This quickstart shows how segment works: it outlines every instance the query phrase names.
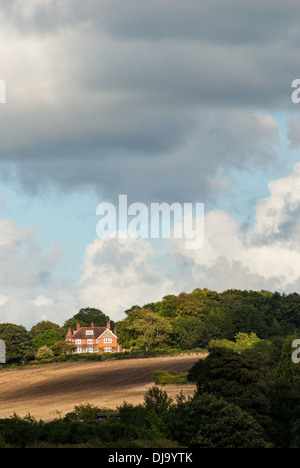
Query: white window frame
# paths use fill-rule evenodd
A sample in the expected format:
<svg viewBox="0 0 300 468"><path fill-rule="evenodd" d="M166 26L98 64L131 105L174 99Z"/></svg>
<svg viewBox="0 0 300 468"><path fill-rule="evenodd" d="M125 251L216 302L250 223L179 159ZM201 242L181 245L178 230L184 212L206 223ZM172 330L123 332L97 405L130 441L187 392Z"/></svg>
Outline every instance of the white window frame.
<svg viewBox="0 0 300 468"><path fill-rule="evenodd" d="M104 343L112 343L112 338L104 338Z"/></svg>
<svg viewBox="0 0 300 468"><path fill-rule="evenodd" d="M94 335L94 331L92 330L86 330L86 335L91 335L89 336Z"/></svg>
<svg viewBox="0 0 300 468"><path fill-rule="evenodd" d="M87 343L88 345L92 345L94 340L92 339L87 339Z"/></svg>
<svg viewBox="0 0 300 468"><path fill-rule="evenodd" d="M112 352L112 347L105 347L104 350L104 352L108 352L106 353Z"/></svg>
<svg viewBox="0 0 300 468"><path fill-rule="evenodd" d="M76 344L81 344L81 339L76 339Z"/></svg>

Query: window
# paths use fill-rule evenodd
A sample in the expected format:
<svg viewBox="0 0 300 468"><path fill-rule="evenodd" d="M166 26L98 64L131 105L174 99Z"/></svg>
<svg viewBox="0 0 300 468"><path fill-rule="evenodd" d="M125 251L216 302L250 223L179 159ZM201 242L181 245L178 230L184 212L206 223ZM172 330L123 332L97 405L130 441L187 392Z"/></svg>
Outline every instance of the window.
<svg viewBox="0 0 300 468"><path fill-rule="evenodd" d="M94 334L93 330L86 330L86 335L93 335Z"/></svg>
<svg viewBox="0 0 300 468"><path fill-rule="evenodd" d="M76 339L76 344L81 344L81 339Z"/></svg>
<svg viewBox="0 0 300 468"><path fill-rule="evenodd" d="M104 338L104 343L112 343L112 338Z"/></svg>
<svg viewBox="0 0 300 468"><path fill-rule="evenodd" d="M112 352L112 348L110 347L105 347L104 350L104 352Z"/></svg>
<svg viewBox="0 0 300 468"><path fill-rule="evenodd" d="M87 343L88 345L93 344L93 339L87 339Z"/></svg>
<svg viewBox="0 0 300 468"><path fill-rule="evenodd" d="M88 348L87 351L89 353L93 353L93 348Z"/></svg>

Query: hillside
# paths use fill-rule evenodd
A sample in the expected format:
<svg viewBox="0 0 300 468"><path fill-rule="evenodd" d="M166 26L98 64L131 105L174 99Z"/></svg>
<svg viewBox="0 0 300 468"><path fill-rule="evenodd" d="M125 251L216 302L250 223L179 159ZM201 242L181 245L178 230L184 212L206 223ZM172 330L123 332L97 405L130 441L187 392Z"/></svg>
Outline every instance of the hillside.
<svg viewBox="0 0 300 468"><path fill-rule="evenodd" d="M202 355L189 355L184 355L173 357L163 357L87 363L66 363L5 370L0 373L0 397L1 401L0 418L10 417L15 413L23 418L28 414L45 421L53 419L59 414L63 415L73 410L75 405L83 403L89 403L101 407L114 408L125 401L135 404L142 403L144 395L148 388L154 384L152 380L152 373L159 369L187 372ZM182 387L168 387L166 390L170 396L175 397L180 391ZM194 386L185 386L183 394L194 394Z"/></svg>

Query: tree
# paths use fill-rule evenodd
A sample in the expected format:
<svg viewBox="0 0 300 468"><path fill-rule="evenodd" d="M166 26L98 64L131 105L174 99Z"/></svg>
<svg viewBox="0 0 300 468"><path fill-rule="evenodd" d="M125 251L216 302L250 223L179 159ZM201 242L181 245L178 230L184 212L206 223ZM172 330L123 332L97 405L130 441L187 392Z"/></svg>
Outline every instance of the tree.
<svg viewBox="0 0 300 468"><path fill-rule="evenodd" d="M174 400L164 391L153 385L146 393L144 397L144 403L145 407L148 411L153 412L160 414L167 412L170 408Z"/></svg>
<svg viewBox="0 0 300 468"><path fill-rule="evenodd" d="M200 360L194 364L188 374L188 380L196 382L198 394L209 393L214 395L240 407L256 418L260 424L269 424L270 420L269 417L271 406L271 390L265 374L264 362L263 355L249 351L242 353L236 352L230 349L222 348L216 348L204 359Z"/></svg>
<svg viewBox="0 0 300 468"><path fill-rule="evenodd" d="M80 327L89 327L93 321L94 326L101 327L106 327L107 322L110 321L112 329L115 325L113 321L99 309L87 307L88 308L82 308L79 312L69 319L64 323L64 328L66 332L69 328L74 329L76 328L76 323L80 323Z"/></svg>
<svg viewBox="0 0 300 468"><path fill-rule="evenodd" d="M41 349L40 347L36 353L36 358L39 359L45 359L53 357L53 351L47 346L42 346Z"/></svg>
<svg viewBox="0 0 300 468"><path fill-rule="evenodd" d="M267 445L264 436L265 435L263 430L254 418L238 406L228 402L224 398L220 398L213 394L204 393L196 396L186 401L184 397L179 399L177 406L171 409L172 415L170 419L170 427L173 432L173 436L179 443L189 447L210 448L265 448Z"/></svg>
<svg viewBox="0 0 300 468"><path fill-rule="evenodd" d="M147 426L147 431L150 438L162 438L169 435L168 432L168 425L169 413L171 408L173 404L173 399L164 391L155 386L148 390L144 397L144 406L146 410L145 422Z"/></svg>
<svg viewBox="0 0 300 468"><path fill-rule="evenodd" d="M123 322L123 326L119 332L121 332L120 340L124 346L135 347L139 349L146 349L158 347L164 344L170 337L172 330L171 324L168 319L161 317L156 313L150 310L142 308L142 309L131 311ZM122 335L123 330L125 331L126 341L125 345Z"/></svg>
<svg viewBox="0 0 300 468"><path fill-rule="evenodd" d="M63 355L70 354L76 350L76 347L74 343L63 341L56 341L51 347L52 352L57 356L58 355Z"/></svg>
<svg viewBox="0 0 300 468"><path fill-rule="evenodd" d="M5 323L0 325L0 338L5 342L6 348L6 363L18 363L23 361L27 361L34 358L34 351L32 339L29 333L25 327L16 325L9 323Z"/></svg>
<svg viewBox="0 0 300 468"><path fill-rule="evenodd" d="M250 349L255 346L262 341L256 336L255 332L249 334L240 332L235 335L235 342L228 340L224 339L216 340L211 340L209 344L209 348L210 350L217 347L232 349L236 351L243 351L247 349Z"/></svg>
<svg viewBox="0 0 300 468"><path fill-rule="evenodd" d="M48 346L49 347L55 343L55 342L60 341L62 337L60 332L54 329L48 329L43 333L41 333L35 336L33 340L35 347L35 349L38 349L44 346Z"/></svg>
<svg viewBox="0 0 300 468"><path fill-rule="evenodd" d="M59 333L61 337L65 337L65 333L64 329L57 324L50 321L41 321L32 327L29 333L30 335L33 339L38 335L42 334L48 331L49 330L54 330Z"/></svg>
<svg viewBox="0 0 300 468"><path fill-rule="evenodd" d="M196 317L190 316L192 317L180 317L173 322L173 331L174 339L175 343L178 343L181 349L192 349L201 346L202 341L203 329L203 325L202 320Z"/></svg>

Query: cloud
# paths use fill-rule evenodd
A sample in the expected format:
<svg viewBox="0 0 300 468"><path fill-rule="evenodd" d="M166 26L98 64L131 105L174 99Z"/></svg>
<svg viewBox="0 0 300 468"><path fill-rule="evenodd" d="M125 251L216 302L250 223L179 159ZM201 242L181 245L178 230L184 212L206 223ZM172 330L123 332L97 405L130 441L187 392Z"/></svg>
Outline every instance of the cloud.
<svg viewBox="0 0 300 468"><path fill-rule="evenodd" d="M263 5L256 0L244 6L237 0L231 0L225 3L215 0L208 2L201 2L189 0L183 4L180 0L166 0L162 2L155 0L150 3L145 0L140 1L130 0L125 3L120 0L114 0L109 2L87 2L89 10L95 14L96 20L108 32L116 37L131 40L136 38L148 40L160 40L168 38L178 38L182 40L194 38L205 41L232 43L253 43L260 44L274 40L274 30L277 29L279 38L286 36L288 30L293 30L296 26L296 21L291 14L299 11L299 6L295 0L289 0L285 3L277 1L275 8L272 0L265 1ZM81 2L77 1L77 10L84 14ZM118 15L112 13L118 11Z"/></svg>
<svg viewBox="0 0 300 468"><path fill-rule="evenodd" d="M206 212L204 244L200 250L187 250L185 239L173 239L155 240L129 238L125 239L111 238L96 239L87 245L81 267L81 274L78 282L74 283L63 277L63 272L60 268L65 252L55 247L46 250L38 243L35 230L17 226L9 219L0 221L0 256L1 260L0 283L0 312L1 322L8 321L29 326L46 319L61 324L76 313L82 307L96 307L116 320L123 319L125 310L133 305L159 301L165 295L191 291L195 288L208 288L219 291L233 288L258 290L263 289L288 293L299 289L300 275L298 266L300 262L299 224L300 202L300 165L296 164L290 174L269 183L270 196L257 202L255 224L247 229L242 220L236 220L227 211L215 209Z"/></svg>
<svg viewBox="0 0 300 468"><path fill-rule="evenodd" d="M97 239L87 247L82 268L83 272L79 284L79 297L82 304L99 308L115 319L121 317L123 312L133 305L152 301L154 297L160 297L168 293L173 284L167 273L168 267L162 263L157 251L144 239L129 239Z"/></svg>
<svg viewBox="0 0 300 468"><path fill-rule="evenodd" d="M256 212L256 222L254 234L258 239L262 238L265 240L277 240L283 242L287 245L298 248L300 247L299 238L299 232L300 226L299 222L300 206L300 163L297 163L290 174L280 179L269 182L270 197L258 201Z"/></svg>
<svg viewBox="0 0 300 468"><path fill-rule="evenodd" d="M293 148L298 148L300 145L300 119L290 119L288 122L288 132L287 136L290 142L290 146Z"/></svg>
<svg viewBox="0 0 300 468"><path fill-rule="evenodd" d="M105 197L112 198L122 192L141 200L173 200L214 198L230 185L232 170L272 167L276 158L276 125L271 116L273 110L290 110L290 78L296 76L297 66L295 59L295 12L298 7L295 1L273 3L268 0L263 6L256 1L244 8L235 0L225 5L220 0L211 2L172 2L170 9L160 2L130 1L128 5L118 1L30 1L25 3L16 0L2 3L0 49L3 77L7 84L7 105L1 107L0 122L1 133L0 156L2 180L17 180L27 192L38 193L54 186L66 191L89 186ZM221 177L219 171L223 171L222 183L210 184Z"/></svg>
<svg viewBox="0 0 300 468"><path fill-rule="evenodd" d="M46 305L51 305L53 304L53 300L45 296L41 295L38 296L34 299L36 300L30 301L38 307Z"/></svg>
<svg viewBox="0 0 300 468"><path fill-rule="evenodd" d="M80 141L70 141L70 146L66 145L61 160L55 155L60 153L59 142L55 143L60 133L53 138L52 147L44 158L29 156L31 150L15 165L12 177L17 178L28 192L44 191L47 186L51 187L53 183L64 191L92 186L103 196L114 199L121 193L126 193L134 201L150 202L157 201L204 201L227 192L231 182L230 172L234 167L238 170L244 169L266 167L277 160L278 127L275 121L268 115L239 111L207 111L198 115L190 129L186 128L189 118L181 125L179 116L163 119L158 110L150 117L156 126L150 130L146 126L139 128L129 126L127 136L121 135L123 125L129 125L120 120L116 124L115 141L110 144L105 144L105 129L102 142L97 143L101 130L94 141L92 135L89 144L90 153L86 155L87 148L83 147ZM7 165L3 176L7 181L10 173ZM151 150L152 143L148 139L155 141L156 148ZM137 144L141 146L141 153L137 154ZM212 180L219 180L219 184L212 184ZM63 127L63 122L54 124ZM118 150L118 146L123 146L123 151ZM160 126L157 134L153 131ZM75 128L73 133L80 133ZM189 137L183 135L185 130ZM178 117L178 125L174 123ZM169 148L165 147L167 140ZM220 176L220 170L224 175Z"/></svg>
<svg viewBox="0 0 300 468"><path fill-rule="evenodd" d="M0 315L8 320L15 318L28 323L40 317L51 317L60 322L74 314L80 306L96 306L115 317L133 304L160 299L162 295L203 286L218 290L230 287L291 289L298 287L299 221L299 165L288 175L269 184L270 196L259 201L256 207L256 225L251 228L236 220L229 211L214 208L223 195L241 211L241 196L249 197L250 187L257 199L261 183L282 159L280 129L274 115L289 115L286 136L291 150L299 148L299 121L295 114L297 107L291 103L291 83L298 73L298 30L299 2L295 0L254 0L246 5L237 0L186 1L106 0L27 0L0 1L0 35L1 77L7 84L7 103L0 108L0 181L39 197L59 189L62 198L66 193L96 193L100 201L117 202L118 194L128 194L128 202L203 202L211 208L206 214L206 245L197 253L186 250L180 241L158 244L141 240L96 240L87 246L79 283L75 286L64 276L61 261L66 258L62 247L56 244L46 250L39 242L37 232L28 227L20 227L10 219L0 220Z"/></svg>
<svg viewBox="0 0 300 468"><path fill-rule="evenodd" d="M210 210L205 217L205 239L203 247L198 250L186 250L184 239L170 239L161 242L159 249L144 239L97 239L87 247L79 287L81 300L90 306L99 307L115 319L122 318L123 311L134 304L144 305L145 303L158 301L166 294L189 292L196 288L208 288L219 291L227 289L266 289L271 291L292 292L299 289L300 281L299 265L300 261L300 246L299 242L300 226L297 215L300 207L300 166L298 163L290 175L269 183L270 196L258 202L256 208L256 223L252 229L245 229L243 223L234 220L230 214L222 210Z"/></svg>
<svg viewBox="0 0 300 468"><path fill-rule="evenodd" d="M62 263L65 252L58 244L47 250L41 246L38 240L36 231L31 228L18 226L10 219L0 219L0 228L0 321L15 323L31 326L44 318L62 323L66 317L73 316L72 312L77 309L74 301L72 287L63 274Z"/></svg>

